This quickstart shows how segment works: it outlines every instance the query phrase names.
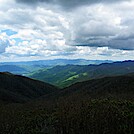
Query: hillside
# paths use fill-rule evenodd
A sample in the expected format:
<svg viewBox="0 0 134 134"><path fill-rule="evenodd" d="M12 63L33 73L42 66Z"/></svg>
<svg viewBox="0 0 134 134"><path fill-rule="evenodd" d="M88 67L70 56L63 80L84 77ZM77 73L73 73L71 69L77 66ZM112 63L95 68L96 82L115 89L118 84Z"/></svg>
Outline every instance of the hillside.
<svg viewBox="0 0 134 134"><path fill-rule="evenodd" d="M108 77L97 79L81 82L74 84L66 88L62 91L60 92L60 96L68 96L72 94L76 94L78 93L88 95L91 97L95 98L100 97L106 98L109 97L115 97L119 99L123 98L130 99L134 99L134 75L130 74L132 75L120 76L112 77Z"/></svg>
<svg viewBox="0 0 134 134"><path fill-rule="evenodd" d="M26 76L36 79L52 84L61 88L66 87L75 83L78 82L84 81L92 79L96 79L105 77L109 76L113 76L124 75L129 73L133 73L134 71L134 61L126 61L122 62L106 63L105 63L98 65L70 65L60 66L56 66L52 68L46 69L42 69L28 75Z"/></svg>
<svg viewBox="0 0 134 134"><path fill-rule="evenodd" d="M131 73L131 76L126 75L126 76L109 77L93 80L77 83L60 91L50 94L46 95L35 101L31 101L27 103L21 104L12 104L0 105L0 134L19 134L17 133L26 134L36 134L40 133L45 134L45 133L50 134L91 134L89 133L96 134L133 134L134 128L134 123L133 125L134 117L134 77ZM18 80L18 76L16 76Z"/></svg>
<svg viewBox="0 0 134 134"><path fill-rule="evenodd" d="M35 80L33 80L29 78L17 75L14 75L10 73L6 72L4 73L0 73L0 100L6 102L23 102L31 100L47 94L54 92L58 90L57 88L49 84Z"/></svg>

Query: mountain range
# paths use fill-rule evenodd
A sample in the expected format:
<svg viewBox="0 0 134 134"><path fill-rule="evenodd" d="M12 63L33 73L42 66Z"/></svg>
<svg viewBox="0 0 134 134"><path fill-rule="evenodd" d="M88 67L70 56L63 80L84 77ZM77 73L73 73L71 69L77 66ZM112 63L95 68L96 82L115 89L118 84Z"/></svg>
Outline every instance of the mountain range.
<svg viewBox="0 0 134 134"><path fill-rule="evenodd" d="M30 61L14 62L1 62L0 65L0 72L10 72L16 74L24 75L37 71L41 69L46 69L59 65L69 65L67 64L76 65L81 65L96 64L107 63L111 63L114 61L106 60L93 60L77 59L71 59L73 60L65 59L56 59L52 60L46 60Z"/></svg>
<svg viewBox="0 0 134 134"><path fill-rule="evenodd" d="M113 76L124 75L129 73L133 73L134 71L134 61L123 61L123 62L105 63L104 63L97 65L91 65L93 64L87 65L71 65L59 66L55 66L51 68L45 69L41 69L37 71L31 73L27 75L28 77L43 81L54 85L61 88L69 86L77 82L80 82L88 80L101 78L109 76Z"/></svg>
<svg viewBox="0 0 134 134"><path fill-rule="evenodd" d="M0 65L40 65L49 66L64 65L70 64L75 65L81 65L96 64L107 63L111 63L114 61L110 60L92 60L78 59L54 59L52 60L44 60L30 61L13 62L1 62Z"/></svg>

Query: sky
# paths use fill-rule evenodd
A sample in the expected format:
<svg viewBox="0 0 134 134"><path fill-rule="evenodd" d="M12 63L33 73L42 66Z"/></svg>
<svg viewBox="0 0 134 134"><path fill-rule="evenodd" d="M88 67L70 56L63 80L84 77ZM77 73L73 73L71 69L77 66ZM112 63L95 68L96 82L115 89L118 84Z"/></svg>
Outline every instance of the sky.
<svg viewBox="0 0 134 134"><path fill-rule="evenodd" d="M23 61L53 59L78 59L101 60L134 60L134 0L0 0L0 62L9 61Z"/></svg>

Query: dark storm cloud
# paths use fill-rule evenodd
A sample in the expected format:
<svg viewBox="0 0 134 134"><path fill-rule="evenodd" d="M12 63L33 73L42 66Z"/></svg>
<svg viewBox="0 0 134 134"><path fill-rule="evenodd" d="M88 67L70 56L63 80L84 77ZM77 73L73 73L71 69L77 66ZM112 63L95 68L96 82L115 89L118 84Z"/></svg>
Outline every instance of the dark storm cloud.
<svg viewBox="0 0 134 134"><path fill-rule="evenodd" d="M29 4L35 4L43 2L45 3L56 4L61 6L66 9L69 9L77 7L84 5L91 4L100 3L104 3L102 2L107 3L117 2L124 1L132 1L130 0L16 0L17 2Z"/></svg>
<svg viewBox="0 0 134 134"><path fill-rule="evenodd" d="M16 0L17 2L28 3L35 4L33 3L44 2L53 2L53 0Z"/></svg>
<svg viewBox="0 0 134 134"><path fill-rule="evenodd" d="M71 10L74 9L71 13L72 18L67 17L71 22L69 26L70 32L71 30L70 36L67 32L66 36L67 35L72 38L67 38L66 40L67 44L78 46L100 47L105 47L123 50L134 50L134 34L132 31L134 22L133 19L133 13L130 19L128 16L132 12L133 8L129 10L129 4L123 5L121 5L122 1L132 1L130 0L15 0L19 3L23 3L29 5L40 6L40 4L45 3L53 5L59 5L63 8L62 9L67 11L71 9ZM80 7L84 5L88 6L84 8L78 8L78 10L77 11L76 7ZM95 6L99 3L104 3L102 7L100 6ZM53 25L57 25L56 21L52 21ZM112 3L120 2L118 7L114 7L118 5L119 4L114 4ZM121 9L123 8L128 12L123 12L125 11ZM91 5L89 9L88 5L90 5ZM120 8L120 11L116 10ZM97 4L95 5L91 6L93 5L92 4ZM66 16L66 12L64 15ZM21 19L17 19L15 20L19 20ZM25 20L27 19L23 19L21 20ZM125 9L128 8L127 10ZM18 15L21 16L23 15Z"/></svg>

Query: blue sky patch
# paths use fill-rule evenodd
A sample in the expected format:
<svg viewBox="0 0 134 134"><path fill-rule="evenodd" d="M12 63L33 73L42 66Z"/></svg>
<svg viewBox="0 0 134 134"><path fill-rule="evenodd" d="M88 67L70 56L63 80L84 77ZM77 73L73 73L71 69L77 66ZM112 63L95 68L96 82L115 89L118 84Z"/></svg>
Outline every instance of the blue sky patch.
<svg viewBox="0 0 134 134"><path fill-rule="evenodd" d="M17 34L17 32L9 29L5 29L7 30L1 30L1 33L6 32L7 35L10 36L16 34Z"/></svg>

